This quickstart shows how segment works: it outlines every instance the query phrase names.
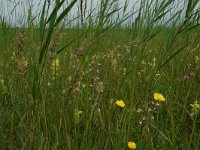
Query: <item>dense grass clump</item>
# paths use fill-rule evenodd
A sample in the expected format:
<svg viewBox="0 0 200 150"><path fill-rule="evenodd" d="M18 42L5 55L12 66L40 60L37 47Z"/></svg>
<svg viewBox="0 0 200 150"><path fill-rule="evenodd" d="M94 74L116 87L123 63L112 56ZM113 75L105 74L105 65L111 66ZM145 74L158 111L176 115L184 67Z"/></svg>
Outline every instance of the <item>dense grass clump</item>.
<svg viewBox="0 0 200 150"><path fill-rule="evenodd" d="M158 0L140 1L133 6L133 11L126 10L131 4L128 0L120 5L118 0L102 0L96 8L87 9L89 1L79 0L58 0L54 1L44 0L42 8L37 15L32 14L32 6L28 11L28 19L26 24L16 27L1 16L0 27L0 149L59 149L80 150L139 149L154 149L163 150L167 149L200 150L200 40L200 13L198 0L184 2L179 9L174 0ZM71 14L75 6L79 7L77 17Z"/></svg>

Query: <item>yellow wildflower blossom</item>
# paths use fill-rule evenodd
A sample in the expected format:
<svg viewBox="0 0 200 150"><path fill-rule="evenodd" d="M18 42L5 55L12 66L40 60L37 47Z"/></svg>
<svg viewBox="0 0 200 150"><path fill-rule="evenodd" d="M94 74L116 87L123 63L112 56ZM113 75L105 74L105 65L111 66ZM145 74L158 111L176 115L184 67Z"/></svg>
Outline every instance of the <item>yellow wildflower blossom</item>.
<svg viewBox="0 0 200 150"><path fill-rule="evenodd" d="M72 80L72 76L69 76L68 79L69 82L73 81Z"/></svg>
<svg viewBox="0 0 200 150"><path fill-rule="evenodd" d="M125 104L123 100L117 100L115 103L117 106L122 108L125 107Z"/></svg>
<svg viewBox="0 0 200 150"><path fill-rule="evenodd" d="M57 58L53 61L52 66L53 67L54 67L58 68L59 66L59 60Z"/></svg>
<svg viewBox="0 0 200 150"><path fill-rule="evenodd" d="M59 59L57 57L54 61L53 59L52 67L52 71L53 69L54 73L58 70L59 66L60 62L59 64Z"/></svg>
<svg viewBox="0 0 200 150"><path fill-rule="evenodd" d="M191 111L190 116L194 119L197 114L198 116L200 109L200 105L197 100L192 104L189 105L192 107Z"/></svg>
<svg viewBox="0 0 200 150"><path fill-rule="evenodd" d="M2 90L3 94L9 93L8 92L8 88L5 84L4 80L2 78L0 81L0 88L2 88Z"/></svg>
<svg viewBox="0 0 200 150"><path fill-rule="evenodd" d="M135 143L131 141L129 141L128 144L128 148L131 150L136 150L136 143Z"/></svg>
<svg viewBox="0 0 200 150"><path fill-rule="evenodd" d="M154 99L157 101L161 101L159 102L165 101L165 97L160 93L154 93Z"/></svg>
<svg viewBox="0 0 200 150"><path fill-rule="evenodd" d="M199 56L195 56L195 63L198 63L200 59Z"/></svg>
<svg viewBox="0 0 200 150"><path fill-rule="evenodd" d="M4 85L4 80L2 79L0 79L0 84L3 85Z"/></svg>
<svg viewBox="0 0 200 150"><path fill-rule="evenodd" d="M25 68L27 68L29 64L28 63L27 59L23 57L23 62L22 62Z"/></svg>
<svg viewBox="0 0 200 150"><path fill-rule="evenodd" d="M198 104L197 100L192 104L189 105L191 106L193 110L200 110L200 104Z"/></svg>
<svg viewBox="0 0 200 150"><path fill-rule="evenodd" d="M15 52L13 52L11 58L12 62L13 61L16 59L16 55Z"/></svg>
<svg viewBox="0 0 200 150"><path fill-rule="evenodd" d="M159 77L160 75L160 73L156 73L156 77Z"/></svg>
<svg viewBox="0 0 200 150"><path fill-rule="evenodd" d="M79 123L80 119L80 115L81 116L83 112L79 110L75 109L74 113L75 123Z"/></svg>
<svg viewBox="0 0 200 150"><path fill-rule="evenodd" d="M117 66L117 60L115 59L113 59L112 64L114 68Z"/></svg>

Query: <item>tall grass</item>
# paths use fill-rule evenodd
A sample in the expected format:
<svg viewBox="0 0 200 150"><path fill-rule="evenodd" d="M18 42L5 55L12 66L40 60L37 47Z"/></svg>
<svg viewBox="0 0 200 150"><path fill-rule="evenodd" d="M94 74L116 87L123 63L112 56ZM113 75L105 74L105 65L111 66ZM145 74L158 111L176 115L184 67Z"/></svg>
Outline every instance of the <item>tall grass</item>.
<svg viewBox="0 0 200 150"><path fill-rule="evenodd" d="M18 17L14 13L10 16L0 16L0 120L0 149L88 149L128 149L128 141L136 143L137 149L181 149L200 150L200 113L200 87L200 52L200 27L200 9L198 0L189 1L161 0L138 1L134 4L127 0L123 2L116 0L102 0L94 7L94 1L82 0L58 0L54 1L42 0L37 14L34 13L34 9L30 1L25 24L19 25L9 22L10 18ZM164 95L165 101L161 102L154 97L155 92ZM116 104L116 100L123 100L125 107ZM20 3L16 3L13 12L17 10ZM5 7L0 9L5 11Z"/></svg>

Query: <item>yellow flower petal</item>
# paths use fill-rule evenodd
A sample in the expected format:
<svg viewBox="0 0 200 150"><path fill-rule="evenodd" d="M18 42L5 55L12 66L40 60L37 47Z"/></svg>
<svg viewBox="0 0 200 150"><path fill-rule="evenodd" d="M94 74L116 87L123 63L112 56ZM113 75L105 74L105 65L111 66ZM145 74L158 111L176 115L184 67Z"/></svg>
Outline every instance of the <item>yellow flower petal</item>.
<svg viewBox="0 0 200 150"><path fill-rule="evenodd" d="M165 101L165 97L160 93L154 93L154 99L157 101L161 101L159 102Z"/></svg>
<svg viewBox="0 0 200 150"><path fill-rule="evenodd" d="M131 141L129 141L128 144L128 148L131 150L135 150L136 148L136 143L135 143Z"/></svg>
<svg viewBox="0 0 200 150"><path fill-rule="evenodd" d="M125 107L125 104L123 100L118 100L114 103L119 107L123 107L121 108Z"/></svg>

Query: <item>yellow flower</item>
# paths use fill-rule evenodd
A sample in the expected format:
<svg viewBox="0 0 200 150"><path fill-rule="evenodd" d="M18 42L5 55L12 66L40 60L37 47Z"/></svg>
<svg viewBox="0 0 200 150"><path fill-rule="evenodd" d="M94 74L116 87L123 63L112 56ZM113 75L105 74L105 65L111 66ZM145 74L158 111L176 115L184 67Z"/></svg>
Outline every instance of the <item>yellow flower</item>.
<svg viewBox="0 0 200 150"><path fill-rule="evenodd" d="M154 99L157 101L161 101L159 102L165 101L165 97L160 93L154 93Z"/></svg>
<svg viewBox="0 0 200 150"><path fill-rule="evenodd" d="M117 65L117 60L115 58L112 62L113 67L116 67Z"/></svg>
<svg viewBox="0 0 200 150"><path fill-rule="evenodd" d="M146 65L146 64L145 60L142 60L141 64L142 62L142 65Z"/></svg>
<svg viewBox="0 0 200 150"><path fill-rule="evenodd" d="M28 62L25 57L24 59L23 57L23 64L25 68L28 67Z"/></svg>
<svg viewBox="0 0 200 150"><path fill-rule="evenodd" d="M58 70L59 66L59 61L57 57L54 61L53 59L52 68L53 72L54 70L54 73Z"/></svg>
<svg viewBox="0 0 200 150"><path fill-rule="evenodd" d="M79 110L75 109L75 114L76 116L80 116L82 113L82 111L77 111Z"/></svg>
<svg viewBox="0 0 200 150"><path fill-rule="evenodd" d="M136 143L135 143L131 141L129 141L128 144L128 148L131 150L136 150Z"/></svg>
<svg viewBox="0 0 200 150"><path fill-rule="evenodd" d="M0 81L0 87L1 85L0 89L1 87L3 91L2 90L3 94L6 94L8 92L8 88L5 84L4 80L2 78Z"/></svg>
<svg viewBox="0 0 200 150"><path fill-rule="evenodd" d="M13 52L11 58L12 62L13 61L16 59L16 55L15 52Z"/></svg>
<svg viewBox="0 0 200 150"><path fill-rule="evenodd" d="M200 59L199 56L195 56L195 63L198 63Z"/></svg>
<svg viewBox="0 0 200 150"><path fill-rule="evenodd" d="M115 103L117 106L122 108L125 107L125 104L123 100L117 100Z"/></svg>
<svg viewBox="0 0 200 150"><path fill-rule="evenodd" d="M2 78L0 81L1 86L2 85L4 85L4 80Z"/></svg>
<svg viewBox="0 0 200 150"><path fill-rule="evenodd" d="M72 81L72 77L70 75L68 78L69 83L70 82Z"/></svg>
<svg viewBox="0 0 200 150"><path fill-rule="evenodd" d="M200 109L200 105L197 100L192 104L189 105L192 107L190 115L194 120L195 116L197 116L199 113Z"/></svg>
<svg viewBox="0 0 200 150"><path fill-rule="evenodd" d="M119 57L123 56L121 54L117 54L118 58Z"/></svg>
<svg viewBox="0 0 200 150"><path fill-rule="evenodd" d="M75 109L74 113L75 123L79 123L80 119L80 115L81 116L83 112L79 110Z"/></svg>
<svg viewBox="0 0 200 150"><path fill-rule="evenodd" d="M155 77L159 77L161 74L158 72L160 71L158 71L155 76Z"/></svg>
<svg viewBox="0 0 200 150"><path fill-rule="evenodd" d="M192 104L189 105L191 106L193 110L200 110L200 104L198 104L197 100Z"/></svg>
<svg viewBox="0 0 200 150"><path fill-rule="evenodd" d="M54 67L58 68L59 66L59 61L57 57L53 62L52 65L52 67L56 68Z"/></svg>

